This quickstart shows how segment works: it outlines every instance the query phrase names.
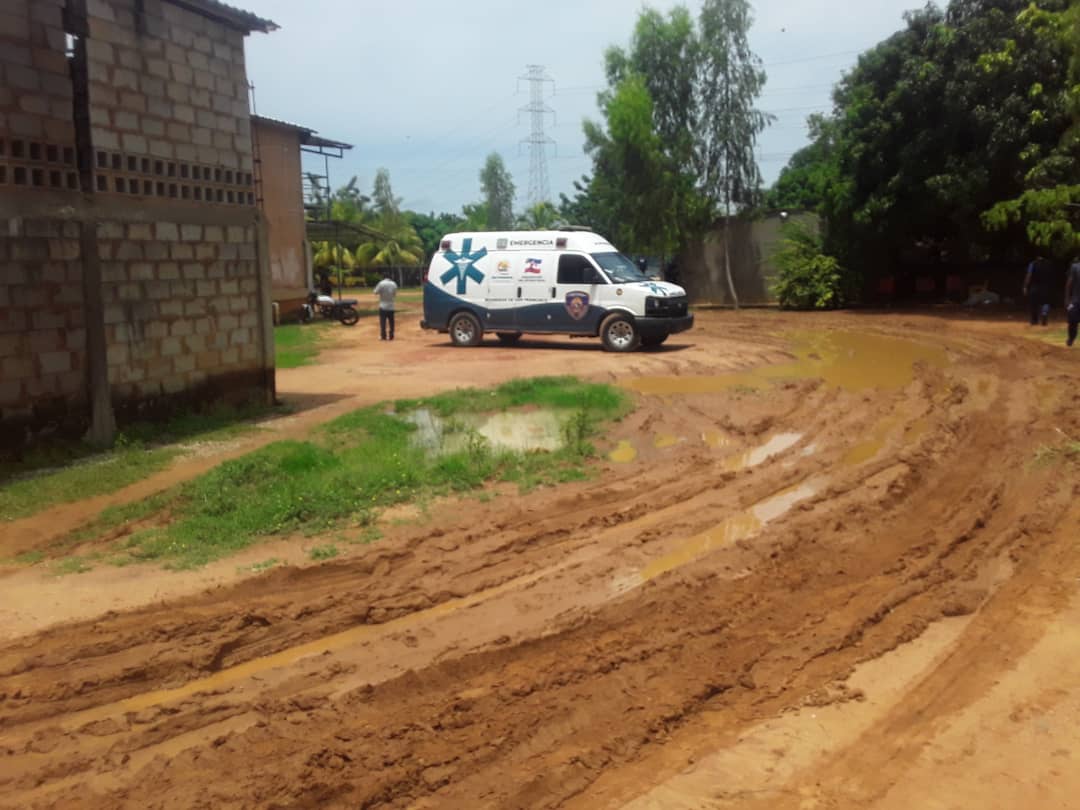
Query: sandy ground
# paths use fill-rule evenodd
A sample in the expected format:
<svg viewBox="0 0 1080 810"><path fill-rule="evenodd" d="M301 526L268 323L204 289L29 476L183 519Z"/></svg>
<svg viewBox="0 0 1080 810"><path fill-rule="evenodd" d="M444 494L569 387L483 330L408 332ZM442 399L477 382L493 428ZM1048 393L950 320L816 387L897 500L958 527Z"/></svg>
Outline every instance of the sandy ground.
<svg viewBox="0 0 1080 810"><path fill-rule="evenodd" d="M907 315L793 315L700 313L698 328L657 351L612 357L590 341L535 340L516 348L459 349L402 321L397 342L379 343L370 320L340 332L317 366L280 373L279 389L299 411L230 446L189 459L128 490L4 526L0 556L49 545L111 503L142 497L267 441L294 434L365 403L532 375L566 373L622 384L638 396L639 409L611 432L597 479L554 489L437 502L426 515L387 516L384 539L319 566L304 562L307 539L284 539L199 572L171 573L144 566L55 578L42 566L0 572L0 808L876 808L1080 808L1080 468L1067 462L1033 464L1036 448L1080 435L1080 355L1020 338L1017 324ZM244 567L270 556L291 563L254 576Z"/></svg>

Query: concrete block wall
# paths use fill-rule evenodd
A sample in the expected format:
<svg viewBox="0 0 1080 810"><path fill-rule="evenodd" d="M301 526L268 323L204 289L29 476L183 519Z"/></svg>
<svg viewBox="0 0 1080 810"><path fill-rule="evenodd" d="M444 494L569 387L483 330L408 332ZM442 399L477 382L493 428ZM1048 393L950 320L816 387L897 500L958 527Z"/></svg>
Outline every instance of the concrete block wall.
<svg viewBox="0 0 1080 810"><path fill-rule="evenodd" d="M91 131L95 150L95 192L185 200L201 204L248 206L255 205L249 102L242 33L162 0L88 0L89 36L87 42L89 67Z"/></svg>
<svg viewBox="0 0 1080 810"><path fill-rule="evenodd" d="M110 382L115 400L136 409L159 402L161 398L218 385L222 381L257 380L261 370L255 226L251 225L207 225L161 220L150 223L105 223L98 226L98 244L101 257ZM240 385L232 393L242 395L251 389Z"/></svg>
<svg viewBox="0 0 1080 810"><path fill-rule="evenodd" d="M86 333L83 322L82 293L82 268L78 224L45 219L16 219L0 222L0 359L0 423L12 420L62 422L85 396L85 357Z"/></svg>
<svg viewBox="0 0 1080 810"><path fill-rule="evenodd" d="M65 50L65 38L62 21L63 0L4 0L0 5L0 190L22 188L78 189L73 116L73 94Z"/></svg>

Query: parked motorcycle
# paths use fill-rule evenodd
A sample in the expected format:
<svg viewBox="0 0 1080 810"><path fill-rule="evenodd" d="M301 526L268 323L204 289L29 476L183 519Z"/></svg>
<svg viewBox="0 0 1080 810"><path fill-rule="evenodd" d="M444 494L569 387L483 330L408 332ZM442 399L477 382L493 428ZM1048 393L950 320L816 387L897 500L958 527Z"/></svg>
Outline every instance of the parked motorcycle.
<svg viewBox="0 0 1080 810"><path fill-rule="evenodd" d="M301 313L301 322L308 323L314 320L316 316L331 320L336 320L347 326L354 326L358 321L360 316L356 308L357 299L336 299L331 296L311 291Z"/></svg>

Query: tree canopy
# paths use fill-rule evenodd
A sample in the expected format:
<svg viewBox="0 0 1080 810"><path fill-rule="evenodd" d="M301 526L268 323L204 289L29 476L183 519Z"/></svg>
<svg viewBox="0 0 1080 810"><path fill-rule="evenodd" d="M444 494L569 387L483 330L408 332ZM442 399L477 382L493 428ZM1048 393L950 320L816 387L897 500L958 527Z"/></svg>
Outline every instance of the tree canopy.
<svg viewBox="0 0 1080 810"><path fill-rule="evenodd" d="M488 156L480 173L481 188L487 209L487 227L493 230L511 230L514 224L513 205L515 186L500 154L493 152Z"/></svg>
<svg viewBox="0 0 1080 810"><path fill-rule="evenodd" d="M1063 137L1072 127L1075 80L1062 68L1070 62L1070 48L1066 36L1051 36L1024 16L1065 13L1067 0L1046 0L1030 10L1028 0L953 0L946 8L930 5L906 15L904 28L860 57L855 67L835 88L833 113L810 120L812 144L794 156L765 200L772 207L815 207L825 218L828 248L847 267L865 267L869 276L886 273L913 255L964 261L1008 256L1025 250L1024 232L1013 225L1037 207L1025 191L1054 188L1061 199L1063 184L1078 171L1076 138Z"/></svg>

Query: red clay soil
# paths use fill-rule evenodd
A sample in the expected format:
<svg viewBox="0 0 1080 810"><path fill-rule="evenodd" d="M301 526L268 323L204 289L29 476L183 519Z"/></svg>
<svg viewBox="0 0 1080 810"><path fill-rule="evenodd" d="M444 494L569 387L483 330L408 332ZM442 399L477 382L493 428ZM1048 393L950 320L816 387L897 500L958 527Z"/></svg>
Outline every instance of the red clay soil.
<svg viewBox="0 0 1080 810"><path fill-rule="evenodd" d="M324 565L277 569L199 592L173 588L169 601L133 600L109 614L72 610L62 622L28 619L28 631L0 647L0 806L15 808L747 808L1080 807L1080 664L1075 653L1080 637L1080 468L1063 453L1034 455L1080 434L1078 355L1010 336L1008 325L972 326L939 318L704 314L701 327L663 351L613 358L589 344L542 341L517 349L450 350L437 338L413 334L381 346L359 330L317 367L282 375L282 388L357 403L547 372L573 373L651 391L611 436L637 451L628 464L606 463L592 482L439 506L427 522L388 529L386 538ZM765 364L773 370L710 381L710 376ZM790 343L776 334L789 326L812 333ZM784 367L788 344L805 362ZM146 569L148 579L184 576Z"/></svg>

